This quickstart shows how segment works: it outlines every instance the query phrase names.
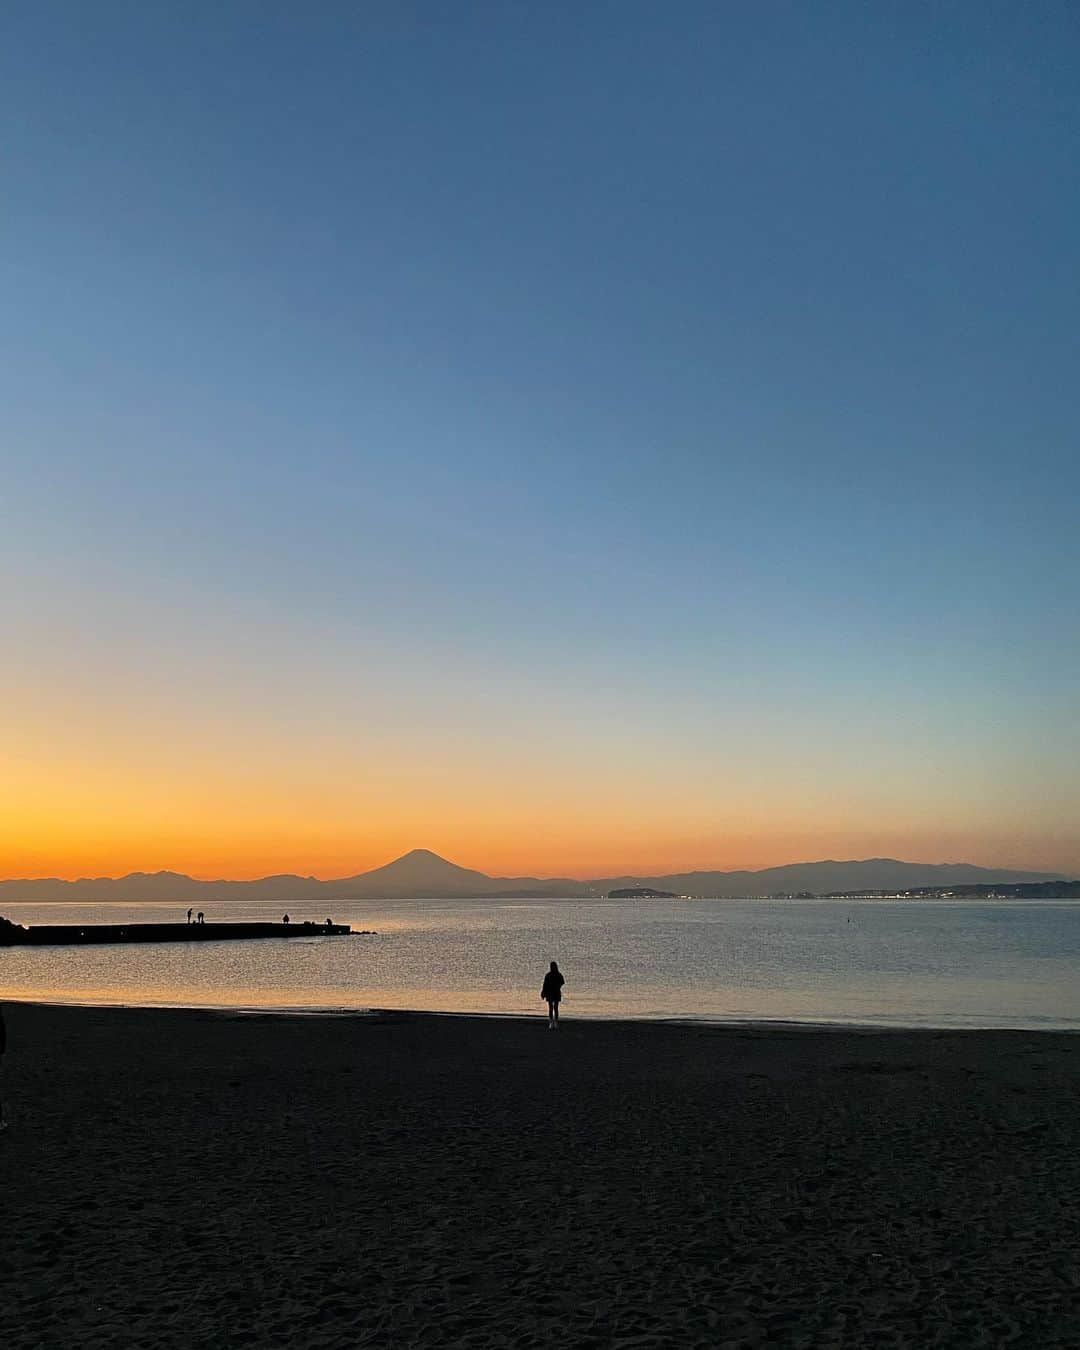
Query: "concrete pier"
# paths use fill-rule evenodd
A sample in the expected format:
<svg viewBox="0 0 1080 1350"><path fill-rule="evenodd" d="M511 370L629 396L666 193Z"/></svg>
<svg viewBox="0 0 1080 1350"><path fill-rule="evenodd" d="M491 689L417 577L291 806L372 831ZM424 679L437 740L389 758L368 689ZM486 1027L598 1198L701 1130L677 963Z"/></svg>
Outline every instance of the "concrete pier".
<svg viewBox="0 0 1080 1350"><path fill-rule="evenodd" d="M0 918L0 946L87 945L129 943L193 942L270 939L291 939L318 936L341 936L354 934L350 926L309 921L277 922L132 923L128 924L44 925L24 927Z"/></svg>

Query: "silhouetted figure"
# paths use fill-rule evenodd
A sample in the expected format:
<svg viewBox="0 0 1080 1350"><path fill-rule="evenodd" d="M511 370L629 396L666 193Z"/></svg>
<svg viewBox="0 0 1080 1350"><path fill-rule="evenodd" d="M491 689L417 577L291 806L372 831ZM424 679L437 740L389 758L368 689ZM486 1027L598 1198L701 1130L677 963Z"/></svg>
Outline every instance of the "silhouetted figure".
<svg viewBox="0 0 1080 1350"><path fill-rule="evenodd" d="M559 1021L559 1007L561 1000L562 989L565 982L556 962L552 960L549 970L545 975L540 994L541 999L548 1003L549 1029L556 1029Z"/></svg>
<svg viewBox="0 0 1080 1350"><path fill-rule="evenodd" d="M6 1050L6 1029L3 1017L2 1009L0 1009L0 1131L7 1129L7 1122L4 1113L2 1090L2 1063L4 1054Z"/></svg>
<svg viewBox="0 0 1080 1350"><path fill-rule="evenodd" d="M325 921L325 925L328 930L332 929L333 925L333 920L328 916Z"/></svg>
<svg viewBox="0 0 1080 1350"><path fill-rule="evenodd" d="M289 915L286 913L283 917L282 924L289 925L290 921Z"/></svg>
<svg viewBox="0 0 1080 1350"><path fill-rule="evenodd" d="M192 921L193 913L193 909L189 908L187 911L187 923L190 925Z"/></svg>
<svg viewBox="0 0 1080 1350"><path fill-rule="evenodd" d="M200 910L197 915L197 923L200 925L204 923L204 913Z"/></svg>

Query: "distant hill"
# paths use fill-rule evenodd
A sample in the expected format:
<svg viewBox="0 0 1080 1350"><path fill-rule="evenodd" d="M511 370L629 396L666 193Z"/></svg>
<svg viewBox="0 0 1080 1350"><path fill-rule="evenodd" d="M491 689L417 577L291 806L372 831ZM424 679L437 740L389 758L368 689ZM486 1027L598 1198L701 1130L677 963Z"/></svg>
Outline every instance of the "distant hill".
<svg viewBox="0 0 1080 1350"><path fill-rule="evenodd" d="M132 873L120 878L85 878L73 881L52 878L0 880L0 901L81 901L156 900L194 906L235 899L285 901L320 899L598 897L615 890L650 890L710 898L731 898L777 894L904 890L958 885L1040 883L1066 880L1063 874L984 868L968 864L921 864L892 859L808 862L752 871L701 871L652 876L621 876L586 881L568 878L495 877L457 865L428 850L417 848L385 865L354 876L328 881L286 874L245 881L224 880L202 881L174 872Z"/></svg>
<svg viewBox="0 0 1080 1350"><path fill-rule="evenodd" d="M817 894L871 890L896 890L957 884L1042 882L1064 880L1064 874L991 869L968 864L920 864L885 858L843 861L830 860L786 865L754 871L692 872L651 876L631 876L607 878L592 884L605 890L644 886L700 897L723 898L785 894L807 891Z"/></svg>
<svg viewBox="0 0 1080 1350"><path fill-rule="evenodd" d="M495 877L459 866L426 849L415 849L384 866L342 880L323 883L335 895L345 898L415 898L563 896L578 896L590 893L587 883L567 878Z"/></svg>
<svg viewBox="0 0 1080 1350"><path fill-rule="evenodd" d="M50 878L0 881L0 900L6 898L14 900L113 901L124 900L184 902L194 905L211 897L222 899L291 899L318 898L325 893L325 883L315 878L290 875L271 876L252 881L202 881L169 870L153 873L135 872L119 878L83 878L73 881Z"/></svg>
<svg viewBox="0 0 1080 1350"><path fill-rule="evenodd" d="M0 901L103 901L132 900L174 902L192 906L216 900L259 900L431 898L582 896L591 894L589 884L569 878L498 878L459 866L426 849L415 849L383 866L354 876L325 881L312 877L283 874L248 881L222 880L201 881L172 871L132 873L119 878L86 878L70 881L54 878L0 880Z"/></svg>

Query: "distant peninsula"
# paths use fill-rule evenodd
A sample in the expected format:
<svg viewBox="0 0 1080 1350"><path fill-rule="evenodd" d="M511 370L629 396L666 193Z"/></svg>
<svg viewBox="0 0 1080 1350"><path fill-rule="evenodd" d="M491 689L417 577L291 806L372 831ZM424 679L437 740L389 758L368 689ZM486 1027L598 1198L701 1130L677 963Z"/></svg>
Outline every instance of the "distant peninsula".
<svg viewBox="0 0 1080 1350"><path fill-rule="evenodd" d="M812 895L929 893L956 894L960 887L986 888L985 894L1005 895L1005 887L1038 886L1037 898L1069 897L1079 884L1062 874L985 868L969 864L925 864L885 858L798 863L752 871L700 871L654 876L628 875L585 880L563 877L495 877L459 866L426 849L415 849L383 866L352 876L330 880L286 874L251 880L199 880L176 872L132 873L119 878L97 877L70 881L57 878L0 880L0 902L70 901L157 901L197 906L234 900L295 901L299 900L522 898L600 899L616 892L652 892L654 897L728 898Z"/></svg>
<svg viewBox="0 0 1080 1350"><path fill-rule="evenodd" d="M678 898L674 892L668 892L644 886L613 889L607 893L607 899L643 899Z"/></svg>

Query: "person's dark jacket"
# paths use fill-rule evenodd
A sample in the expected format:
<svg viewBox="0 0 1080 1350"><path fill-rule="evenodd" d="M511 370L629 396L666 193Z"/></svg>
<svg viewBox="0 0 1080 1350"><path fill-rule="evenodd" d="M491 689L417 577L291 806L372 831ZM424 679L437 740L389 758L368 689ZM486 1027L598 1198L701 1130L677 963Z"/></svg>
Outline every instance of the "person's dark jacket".
<svg viewBox="0 0 1080 1350"><path fill-rule="evenodd" d="M565 981L562 973L549 971L545 975L541 991L541 996L544 1000L557 1002L561 1000L561 991Z"/></svg>

